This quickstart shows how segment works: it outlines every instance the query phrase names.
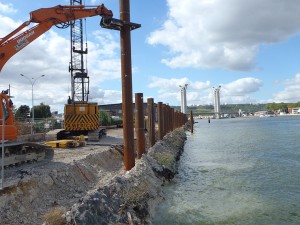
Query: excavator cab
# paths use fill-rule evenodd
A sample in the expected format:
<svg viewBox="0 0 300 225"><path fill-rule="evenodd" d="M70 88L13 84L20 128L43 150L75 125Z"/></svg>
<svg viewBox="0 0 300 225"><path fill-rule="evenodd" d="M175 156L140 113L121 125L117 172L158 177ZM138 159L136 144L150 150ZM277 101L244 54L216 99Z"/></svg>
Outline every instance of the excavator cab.
<svg viewBox="0 0 300 225"><path fill-rule="evenodd" d="M16 140L17 138L17 129L15 125L14 127L14 118L15 120L12 110L12 102L10 98L6 93L5 91L2 91L2 93L0 93L0 139L2 139L2 135L3 125L4 123L4 140Z"/></svg>

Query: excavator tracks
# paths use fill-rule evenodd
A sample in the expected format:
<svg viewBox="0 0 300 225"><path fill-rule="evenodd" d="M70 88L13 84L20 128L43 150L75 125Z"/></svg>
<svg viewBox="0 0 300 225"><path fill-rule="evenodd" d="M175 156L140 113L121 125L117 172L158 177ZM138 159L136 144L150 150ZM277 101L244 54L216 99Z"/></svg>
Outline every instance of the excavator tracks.
<svg viewBox="0 0 300 225"><path fill-rule="evenodd" d="M46 133L46 141L52 141L69 139L70 140L74 139L74 137L82 135L86 135L87 136L89 141L91 141L96 142L100 140L102 136L106 135L106 129L104 128L98 128L98 129L91 131L69 131L62 129L58 129L52 130Z"/></svg>
<svg viewBox="0 0 300 225"><path fill-rule="evenodd" d="M8 142L4 143L4 166L6 167L13 166L17 166L26 163L30 163L44 160L45 159L52 159L54 154L54 151L52 147L37 143L29 142ZM0 166L2 166L2 147L0 151L1 152L0 157Z"/></svg>

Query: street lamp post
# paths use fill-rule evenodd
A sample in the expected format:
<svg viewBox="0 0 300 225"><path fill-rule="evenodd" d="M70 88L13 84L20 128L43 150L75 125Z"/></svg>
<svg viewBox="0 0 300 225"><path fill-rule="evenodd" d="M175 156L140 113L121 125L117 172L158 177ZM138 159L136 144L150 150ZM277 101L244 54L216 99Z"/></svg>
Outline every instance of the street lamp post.
<svg viewBox="0 0 300 225"><path fill-rule="evenodd" d="M30 82L32 89L32 117L31 130L31 134L33 134L34 118L34 99L33 88L36 81L40 78L45 76L46 75L42 75L36 78L34 78L32 77L31 79L28 77L22 74L19 74L24 77Z"/></svg>

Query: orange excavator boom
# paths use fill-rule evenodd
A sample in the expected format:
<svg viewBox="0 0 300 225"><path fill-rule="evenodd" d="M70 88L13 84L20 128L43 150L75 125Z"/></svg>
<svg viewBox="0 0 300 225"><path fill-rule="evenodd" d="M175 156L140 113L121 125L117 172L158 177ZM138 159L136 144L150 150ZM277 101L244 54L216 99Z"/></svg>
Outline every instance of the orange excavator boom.
<svg viewBox="0 0 300 225"><path fill-rule="evenodd" d="M75 20L98 15L105 19L109 19L113 17L112 11L107 9L102 3L99 7L87 7L82 5L76 6L63 6L59 5L54 7L48 8L43 8L30 12L30 20L23 23L16 29L6 36L0 40L0 71L1 71L6 62L14 55L18 52L36 39L44 33L48 31L51 27L55 25L57 26L61 25L61 28L65 28L69 25L68 23ZM23 32L20 32L32 23L38 23L34 27L30 28Z"/></svg>

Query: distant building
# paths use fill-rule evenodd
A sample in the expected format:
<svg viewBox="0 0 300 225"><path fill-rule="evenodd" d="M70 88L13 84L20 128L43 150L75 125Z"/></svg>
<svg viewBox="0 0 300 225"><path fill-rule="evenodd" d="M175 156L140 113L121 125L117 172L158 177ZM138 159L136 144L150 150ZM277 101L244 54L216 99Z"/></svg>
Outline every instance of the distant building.
<svg viewBox="0 0 300 225"><path fill-rule="evenodd" d="M274 112L272 111L257 111L259 112L255 112L254 115L255 116L263 116L274 115Z"/></svg>
<svg viewBox="0 0 300 225"><path fill-rule="evenodd" d="M292 108L291 110L291 114L300 114L300 107L296 108Z"/></svg>
<svg viewBox="0 0 300 225"><path fill-rule="evenodd" d="M58 113L58 111L54 111L52 112L51 113L52 117L58 119L59 120L63 120L64 118L64 114L62 113Z"/></svg>
<svg viewBox="0 0 300 225"><path fill-rule="evenodd" d="M266 115L264 114L268 111L257 111L259 112L255 112L254 115L255 116L261 116Z"/></svg>

